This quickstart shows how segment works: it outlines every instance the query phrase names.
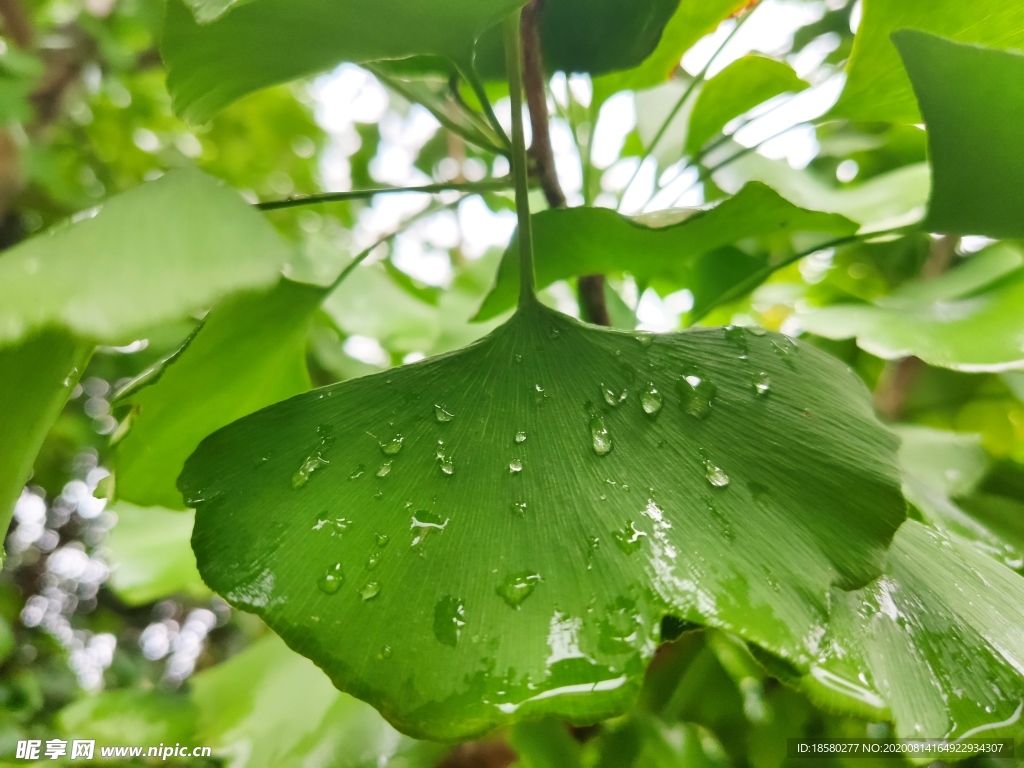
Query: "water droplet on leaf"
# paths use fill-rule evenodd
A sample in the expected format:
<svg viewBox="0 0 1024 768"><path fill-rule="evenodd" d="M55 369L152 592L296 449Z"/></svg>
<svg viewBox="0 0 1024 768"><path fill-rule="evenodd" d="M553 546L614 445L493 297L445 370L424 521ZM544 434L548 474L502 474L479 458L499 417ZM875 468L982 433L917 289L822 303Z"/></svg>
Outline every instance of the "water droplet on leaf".
<svg viewBox="0 0 1024 768"><path fill-rule="evenodd" d="M595 414L591 417L590 426L593 450L599 456L604 456L611 452L612 448L612 441L603 419L600 415Z"/></svg>
<svg viewBox="0 0 1024 768"><path fill-rule="evenodd" d="M517 474L521 472L523 468L523 462L519 459L515 459L510 462L509 467L510 473Z"/></svg>
<svg viewBox="0 0 1024 768"><path fill-rule="evenodd" d="M653 344L654 338L654 334L650 333L640 333L635 335L635 337L642 347L649 348Z"/></svg>
<svg viewBox="0 0 1024 768"><path fill-rule="evenodd" d="M617 547L626 554L632 554L639 550L643 543L643 539L648 534L636 528L634 521L628 521L624 528L613 532L613 537Z"/></svg>
<svg viewBox="0 0 1024 768"><path fill-rule="evenodd" d="M508 576L496 589L497 594L511 607L518 610L521 605L533 592L542 578L539 574L532 572L523 572Z"/></svg>
<svg viewBox="0 0 1024 768"><path fill-rule="evenodd" d="M343 568L341 563L336 563L328 568L325 574L321 576L317 583L320 590L329 595L337 593L343 584L344 580Z"/></svg>
<svg viewBox="0 0 1024 768"><path fill-rule="evenodd" d="M389 536L385 534L376 534L376 543L379 548L383 548L387 546L390 540Z"/></svg>
<svg viewBox="0 0 1024 768"><path fill-rule="evenodd" d="M464 602L460 599L449 596L446 596L435 604L433 629L436 639L441 643L452 647L456 646L461 636L461 632L466 623Z"/></svg>
<svg viewBox="0 0 1024 768"><path fill-rule="evenodd" d="M763 371L756 374L753 379L753 386L755 393L759 396L764 396L770 393L771 385L771 381L768 373Z"/></svg>
<svg viewBox="0 0 1024 768"><path fill-rule="evenodd" d="M385 442L380 442L380 448L383 454L390 456L394 456L400 452L403 446L404 438L400 433L390 440Z"/></svg>
<svg viewBox="0 0 1024 768"><path fill-rule="evenodd" d="M526 433L524 431L520 431L515 434L514 441L515 443L520 444L526 441L527 437Z"/></svg>
<svg viewBox="0 0 1024 768"><path fill-rule="evenodd" d="M371 581L364 585L359 591L361 598L365 601L369 601L375 598L380 593L381 587L379 583L374 581Z"/></svg>
<svg viewBox="0 0 1024 768"><path fill-rule="evenodd" d="M655 416L661 411L663 404L663 397L652 382L649 382L640 393L640 399L643 410L649 416Z"/></svg>
<svg viewBox="0 0 1024 768"><path fill-rule="evenodd" d="M365 464L359 464L355 470L349 475L349 480L355 480L362 476L365 472L366 468Z"/></svg>
<svg viewBox="0 0 1024 768"><path fill-rule="evenodd" d="M379 553L376 553L371 555L366 564L367 570L374 570L379 564L381 556Z"/></svg>
<svg viewBox="0 0 1024 768"><path fill-rule="evenodd" d="M729 485L730 479L728 475L719 467L713 463L705 451L701 450L701 460L705 470L705 475L708 482L713 486L719 488L723 488Z"/></svg>
<svg viewBox="0 0 1024 768"><path fill-rule="evenodd" d="M390 473L392 466L392 461L385 461L381 466L376 473L376 477L382 478L386 476Z"/></svg>
<svg viewBox="0 0 1024 768"><path fill-rule="evenodd" d="M627 399L628 395L628 390L622 390L621 393L616 393L614 389L602 383L600 386L601 393L604 400L610 407L616 407Z"/></svg>
<svg viewBox="0 0 1024 768"><path fill-rule="evenodd" d="M727 341L739 351L739 360L747 360L749 356L749 346L745 328L738 326L729 326L725 328L724 335Z"/></svg>
<svg viewBox="0 0 1024 768"><path fill-rule="evenodd" d="M453 414L448 411L441 405L435 405L435 417L437 422L442 423L452 422Z"/></svg>
<svg viewBox="0 0 1024 768"><path fill-rule="evenodd" d="M704 372L695 366L691 365L685 368L682 377L678 380L677 387L682 405L686 413L695 418L700 419L706 418L711 411L717 389Z"/></svg>
<svg viewBox="0 0 1024 768"><path fill-rule="evenodd" d="M512 506L512 510L517 516L522 517L524 516L528 505L524 502L515 502L510 506Z"/></svg>

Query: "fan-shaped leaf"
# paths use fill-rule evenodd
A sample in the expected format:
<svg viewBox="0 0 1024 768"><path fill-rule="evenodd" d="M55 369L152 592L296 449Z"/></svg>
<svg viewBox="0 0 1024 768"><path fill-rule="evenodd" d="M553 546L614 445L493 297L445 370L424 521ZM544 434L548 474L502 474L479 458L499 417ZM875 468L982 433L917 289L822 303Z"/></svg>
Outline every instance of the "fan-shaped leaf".
<svg viewBox="0 0 1024 768"><path fill-rule="evenodd" d="M731 121L770 99L787 92L799 92L809 87L808 83L798 77L790 66L782 62L762 56L750 55L741 58L729 65L705 84L697 99L691 116L685 151L692 156Z"/></svg>
<svg viewBox="0 0 1024 768"><path fill-rule="evenodd" d="M653 337L589 328L531 303L493 334L460 352L303 395L241 420L207 438L188 461L178 485L198 512L193 544L203 579L235 605L259 614L295 649L315 660L339 687L371 702L402 731L442 739L465 738L507 721L549 713L585 722L619 711L634 696L666 613L728 629L801 666L815 658L830 584L863 584L876 574L889 539L904 516L891 436L875 421L860 381L832 358L781 337L732 328Z"/></svg>
<svg viewBox="0 0 1024 768"><path fill-rule="evenodd" d="M1004 0L973 0L969 4L958 0L865 0L848 72L846 87L833 112L834 116L866 121L921 122L910 80L901 65L899 54L890 36L899 30L915 29L954 39L960 42L1018 49L1024 48L1024 5Z"/></svg>
<svg viewBox="0 0 1024 768"><path fill-rule="evenodd" d="M1021 735L1024 698L1024 579L955 535L945 535L920 523L909 521L897 532L884 576L861 591L835 594L827 643L831 653L812 673L812 691L831 685L836 691L862 689L863 700L887 706L900 738L992 738Z"/></svg>
<svg viewBox="0 0 1024 768"><path fill-rule="evenodd" d="M893 36L912 80L929 133L930 158L933 169L933 191L926 225L932 231L1010 238L1024 237L1024 147L1019 126L1024 122L1024 53L960 44L920 32L902 31Z"/></svg>
<svg viewBox="0 0 1024 768"><path fill-rule="evenodd" d="M236 297L211 312L203 326L171 360L158 365L155 373L147 372L140 378L147 383L127 398L133 407L129 432L117 445L117 496L143 506L185 507L174 483L186 459L207 435L243 416L309 389L310 381L306 366L306 338L312 317L327 292L321 288L283 280L273 291Z"/></svg>
<svg viewBox="0 0 1024 768"><path fill-rule="evenodd" d="M771 254L765 244L786 246L788 236L798 233L815 233L819 241L854 233L858 226L842 216L808 211L792 204L761 183L753 183L712 209L681 217L678 211L633 219L609 210L594 208L554 209L534 215L534 242L537 253L537 285L542 288L558 280L585 274L629 272L640 280L660 279L674 288L689 288L695 295L694 311L703 310L725 291L767 267ZM519 268L514 241L501 263L495 285L475 318L488 319L513 306L517 295ZM756 239L761 241L752 254L730 245Z"/></svg>
<svg viewBox="0 0 1024 768"><path fill-rule="evenodd" d="M800 314L802 325L812 332L832 339L857 338L860 348L885 359L898 359L913 355L933 365L965 371L994 371L1024 368L1024 347L1021 342L1024 320L1020 308L1024 300L1024 257L1013 245L1002 243L974 256L966 263L937 279L912 282L874 304L841 304Z"/></svg>
<svg viewBox="0 0 1024 768"><path fill-rule="evenodd" d="M179 170L113 198L75 222L49 231L7 252L0 261L0 346L43 328L62 327L82 337L104 343L125 343L154 325L208 308L229 292L273 286L290 251L270 225L231 189L195 170Z"/></svg>

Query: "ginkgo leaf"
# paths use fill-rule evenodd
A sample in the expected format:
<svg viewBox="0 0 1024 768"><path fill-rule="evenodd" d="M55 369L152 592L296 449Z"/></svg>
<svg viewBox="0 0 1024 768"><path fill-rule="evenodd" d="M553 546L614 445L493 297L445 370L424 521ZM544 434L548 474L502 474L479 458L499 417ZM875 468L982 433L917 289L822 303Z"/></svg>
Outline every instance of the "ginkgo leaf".
<svg viewBox="0 0 1024 768"><path fill-rule="evenodd" d="M839 304L799 314L803 327L816 334L833 339L856 338L860 347L874 355L891 360L913 355L932 365L970 372L1010 370L1024 368L1024 317L1019 310L1024 300L1024 255L1010 243L999 243L972 257L965 263L937 279L913 281L872 304Z"/></svg>
<svg viewBox="0 0 1024 768"><path fill-rule="evenodd" d="M668 211L633 219L607 209L593 208L553 209L533 215L534 245L537 252L537 286L544 287L562 279L591 273L613 274L630 273L639 280L661 279L674 289L688 288L694 293L694 312L714 302L722 293L768 267L773 254L765 247L755 247L751 253L731 245L757 239L783 248L794 233L811 233L820 242L855 233L857 225L840 215L808 211L793 205L763 184L751 183L733 197L706 211L688 212ZM475 319L483 321L513 306L518 292L519 264L514 240L501 263L494 287L483 303Z"/></svg>
<svg viewBox="0 0 1024 768"><path fill-rule="evenodd" d="M175 482L187 457L193 452L203 438L240 417L309 389L310 382L306 364L306 339L313 315L327 292L322 288L283 280L272 291L234 297L212 311L198 331L171 360L159 363L154 373L146 372L140 377L143 384L125 399L132 405L128 433L117 445L116 486L118 496L135 504L180 509L185 507Z"/></svg>
<svg viewBox="0 0 1024 768"><path fill-rule="evenodd" d="M91 346L59 331L46 331L16 346L0 347L0 464L0 531L6 532L16 503L31 473L36 456L50 428L59 415L78 380L91 353ZM3 558L2 540L0 542L0 564Z"/></svg>
<svg viewBox="0 0 1024 768"><path fill-rule="evenodd" d="M749 55L736 60L707 82L698 96L693 108L685 150L691 156L695 154L733 119L742 115L760 104L784 93L802 91L810 86L807 82L799 78L788 64L763 56Z"/></svg>
<svg viewBox="0 0 1024 768"><path fill-rule="evenodd" d="M420 56L438 56L467 69L472 66L474 45L483 32L499 23L508 13L525 4L525 0L449 0L443 3L425 3L420 0L354 0L324 3L320 0L260 0L238 6L211 22L200 24L182 0L168 1L161 50L168 69L168 84L176 112L190 120L204 123L224 107L248 93L328 69L341 62L363 63Z"/></svg>
<svg viewBox="0 0 1024 768"><path fill-rule="evenodd" d="M257 613L295 649L317 662L338 687L368 701L406 734L448 740L464 738L516 719L549 714L587 723L621 711L636 694L665 614L727 629L799 666L816 659L831 585L858 586L877 576L891 536L905 516L891 435L875 419L862 384L846 367L819 351L761 331L708 329L661 337L591 328L529 301L507 324L465 350L298 396L245 418L205 439L187 463L178 484L197 514L193 545L203 580L239 608Z"/></svg>
<svg viewBox="0 0 1024 768"><path fill-rule="evenodd" d="M152 326L204 310L231 292L271 287L278 279L281 267L289 257L289 248L268 223L232 189L196 170L178 170L111 199L67 225L57 227L8 251L0 261L0 345L20 339L41 328L58 327L95 342L114 344L130 342Z"/></svg>
<svg viewBox="0 0 1024 768"><path fill-rule="evenodd" d="M928 130L930 159L933 170L933 186L926 227L933 231L1007 238L1024 238L1024 152L1020 139L1020 126L1024 119L1024 53L962 44L920 32L902 31L893 36L910 74Z"/></svg>
<svg viewBox="0 0 1024 768"><path fill-rule="evenodd" d="M958 0L864 0L862 17L857 32L843 93L832 114L837 117L866 121L921 122L910 80L902 64L891 35L899 30L914 29L954 39L960 42L1019 50L1024 48L1024 5L1004 0L973 0L969 4Z"/></svg>
<svg viewBox="0 0 1024 768"><path fill-rule="evenodd" d="M814 694L830 688L832 696L859 691L865 703L886 707L900 738L943 738L947 739L1019 737L1024 729L1024 675L1024 579L954 534L944 534L919 522L909 521L897 532L883 576L860 591L835 593L826 645L830 651L805 682Z"/></svg>

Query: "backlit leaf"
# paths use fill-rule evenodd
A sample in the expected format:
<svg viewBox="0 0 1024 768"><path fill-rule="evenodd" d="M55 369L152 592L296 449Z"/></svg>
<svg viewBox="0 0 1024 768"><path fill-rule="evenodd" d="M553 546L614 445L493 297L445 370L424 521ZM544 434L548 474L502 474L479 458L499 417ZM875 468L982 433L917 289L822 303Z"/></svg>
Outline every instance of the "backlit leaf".
<svg viewBox="0 0 1024 768"><path fill-rule="evenodd" d="M741 330L703 330L657 337L593 329L531 303L492 335L458 352L302 395L241 420L206 439L187 463L178 485L198 512L193 544L204 580L235 605L261 615L293 648L317 661L338 687L368 701L405 733L441 739L463 738L520 718L551 714L586 723L620 711L635 695L666 614L727 629L801 666L813 660L830 584L857 586L876 576L889 538L904 517L891 436L876 421L859 380L827 355L779 336Z"/></svg>

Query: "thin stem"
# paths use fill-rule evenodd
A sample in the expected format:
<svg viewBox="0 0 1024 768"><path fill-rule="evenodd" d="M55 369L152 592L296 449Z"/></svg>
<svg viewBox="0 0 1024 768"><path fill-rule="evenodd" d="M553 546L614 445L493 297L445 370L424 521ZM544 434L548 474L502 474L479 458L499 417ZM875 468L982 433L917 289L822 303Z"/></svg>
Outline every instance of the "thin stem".
<svg viewBox="0 0 1024 768"><path fill-rule="evenodd" d="M506 178L477 182L451 183L441 183L410 187L384 187L333 193L327 193L304 196L296 196L281 200L259 203L254 207L265 211L285 209L302 206L364 199L384 194L411 193L427 193L432 194L451 191L473 194L505 190L513 186L512 180Z"/></svg>
<svg viewBox="0 0 1024 768"><path fill-rule="evenodd" d="M484 116L481 115L467 103L460 90L459 83L462 77L458 72L452 74L449 80L449 93L453 101L463 114L472 122L474 126L484 134L493 133L493 129Z"/></svg>
<svg viewBox="0 0 1024 768"><path fill-rule="evenodd" d="M776 272L811 255L826 250L848 244L898 234L909 234L919 228L915 225L880 231L855 234L832 240L795 254L778 263L765 267L724 293L711 304L700 311L688 317L688 325L694 325L716 308L749 293Z"/></svg>
<svg viewBox="0 0 1024 768"><path fill-rule="evenodd" d="M388 243L403 233L411 226L418 221L437 212L457 205L464 198L460 199L451 203L441 204L433 204L413 215L399 225L395 230L381 238L358 254L342 271L329 287L325 289L325 295L332 293L340 286L349 275L379 247Z"/></svg>
<svg viewBox="0 0 1024 768"><path fill-rule="evenodd" d="M470 127L461 125L432 104L428 103L400 81L384 73L378 68L371 66L366 67L382 82L409 102L419 104L429 111L444 128L460 136L468 142L495 154L507 155L508 150L498 146L475 126Z"/></svg>
<svg viewBox="0 0 1024 768"><path fill-rule="evenodd" d="M752 10L738 20L736 24L699 73L690 83L659 128L649 146L644 152L636 169L623 189L623 198L638 176L644 164L656 148L678 114L698 86L705 80L710 69L719 56L740 30L752 14Z"/></svg>
<svg viewBox="0 0 1024 768"><path fill-rule="evenodd" d="M509 138L494 111L483 84L476 72L471 67L469 72L464 73L464 76L469 83L481 104L485 115L492 128L508 149L512 148L512 143Z"/></svg>
<svg viewBox="0 0 1024 768"><path fill-rule="evenodd" d="M515 182L518 223L518 238L520 257L520 307L536 302L531 215L530 214L527 156L523 120L523 68L520 25L520 11L515 11L507 17L504 24L504 35L506 63L511 100L512 128L512 165Z"/></svg>

